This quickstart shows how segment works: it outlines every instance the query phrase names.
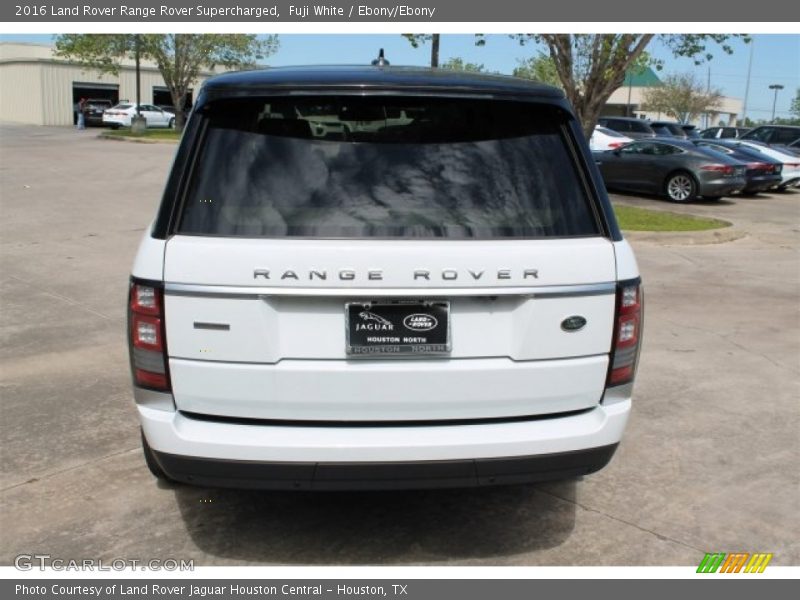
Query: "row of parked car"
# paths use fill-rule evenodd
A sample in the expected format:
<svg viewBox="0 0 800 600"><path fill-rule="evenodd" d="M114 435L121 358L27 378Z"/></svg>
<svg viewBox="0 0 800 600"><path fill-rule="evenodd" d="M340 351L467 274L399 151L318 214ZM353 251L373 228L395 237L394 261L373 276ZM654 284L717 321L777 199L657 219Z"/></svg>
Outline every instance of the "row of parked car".
<svg viewBox="0 0 800 600"><path fill-rule="evenodd" d="M101 125L110 127L114 129L121 127L130 127L132 118L137 112L137 104L125 101L113 105L112 101L107 99L91 99L84 100L83 107L84 120L87 125ZM147 127L159 128L173 128L175 124L175 107L164 105L154 105L141 103L139 111L144 118Z"/></svg>
<svg viewBox="0 0 800 600"><path fill-rule="evenodd" d="M781 191L791 187L800 187L800 127L782 126L763 126L750 129L719 127L698 131L691 125L669 122L657 122L618 117L601 118L590 141L593 154L607 188L662 195L675 202L684 202L700 197L715 199L736 193L751 194L775 189Z"/></svg>

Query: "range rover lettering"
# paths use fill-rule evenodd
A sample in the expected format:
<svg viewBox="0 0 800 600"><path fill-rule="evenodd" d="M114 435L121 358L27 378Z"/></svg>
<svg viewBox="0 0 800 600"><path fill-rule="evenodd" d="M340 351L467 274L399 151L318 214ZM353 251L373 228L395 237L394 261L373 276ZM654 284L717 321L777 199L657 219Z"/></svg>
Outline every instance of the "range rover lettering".
<svg viewBox="0 0 800 600"><path fill-rule="evenodd" d="M559 89L508 77L389 66L380 61L374 66L281 68L219 75L203 85L179 146L155 220L144 235L132 271L129 300L130 365L146 463L156 477L186 484L267 489L384 489L475 486L531 482L587 474L603 468L614 454L628 419L641 339L643 297L636 260L621 233L576 117Z"/></svg>

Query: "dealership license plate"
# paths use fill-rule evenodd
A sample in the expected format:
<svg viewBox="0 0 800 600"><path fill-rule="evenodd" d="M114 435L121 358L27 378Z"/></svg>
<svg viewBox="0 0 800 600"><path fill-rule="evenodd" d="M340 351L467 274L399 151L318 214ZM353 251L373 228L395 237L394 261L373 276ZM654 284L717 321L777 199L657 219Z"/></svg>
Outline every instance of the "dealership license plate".
<svg viewBox="0 0 800 600"><path fill-rule="evenodd" d="M346 327L346 350L349 355L417 355L444 354L450 352L451 348L450 340L449 301L415 302L397 302L349 303L345 304Z"/></svg>

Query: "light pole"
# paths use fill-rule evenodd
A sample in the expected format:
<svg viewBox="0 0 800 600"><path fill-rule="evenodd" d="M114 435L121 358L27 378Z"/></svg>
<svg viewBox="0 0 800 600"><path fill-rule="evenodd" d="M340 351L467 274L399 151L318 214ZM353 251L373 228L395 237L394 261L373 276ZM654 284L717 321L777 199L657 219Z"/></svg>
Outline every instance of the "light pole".
<svg viewBox="0 0 800 600"><path fill-rule="evenodd" d="M774 123L775 119L776 104L778 91L784 89L784 86L779 84L770 84L768 89L774 90L774 97L772 111L772 115L771 122Z"/></svg>

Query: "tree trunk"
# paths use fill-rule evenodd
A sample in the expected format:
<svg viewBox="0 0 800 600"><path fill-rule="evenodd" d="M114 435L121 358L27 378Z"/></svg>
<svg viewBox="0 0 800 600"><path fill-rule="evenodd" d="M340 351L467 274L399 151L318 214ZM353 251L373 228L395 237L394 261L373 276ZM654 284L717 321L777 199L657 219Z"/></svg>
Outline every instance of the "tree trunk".
<svg viewBox="0 0 800 600"><path fill-rule="evenodd" d="M436 68L439 66L439 54L440 34L432 34L431 53L431 67Z"/></svg>
<svg viewBox="0 0 800 600"><path fill-rule="evenodd" d="M186 96L186 91L173 89L170 89L171 96L175 110L175 127L176 131L182 131L185 124L184 107Z"/></svg>

